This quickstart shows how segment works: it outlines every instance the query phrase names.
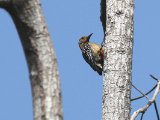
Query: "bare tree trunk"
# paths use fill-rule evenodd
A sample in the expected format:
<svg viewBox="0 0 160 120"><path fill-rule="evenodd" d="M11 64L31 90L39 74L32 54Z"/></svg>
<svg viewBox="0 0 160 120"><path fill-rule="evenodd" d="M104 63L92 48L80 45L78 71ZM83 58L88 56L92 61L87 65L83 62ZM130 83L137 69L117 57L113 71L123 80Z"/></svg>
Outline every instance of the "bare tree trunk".
<svg viewBox="0 0 160 120"><path fill-rule="evenodd" d="M132 65L132 58L133 36L133 19L134 5L133 0L107 0L106 3L106 34L104 47L106 55L105 53L104 68L104 72L103 91L102 116L102 120L129 120L130 118L130 103L131 83L130 85L132 72L131 73Z"/></svg>
<svg viewBox="0 0 160 120"><path fill-rule="evenodd" d="M32 91L33 100L34 116L34 120L61 120L63 119L62 115L61 100L60 83L59 78L59 74L57 68L57 62L53 48L50 36L44 18L41 8L39 0L0 0L0 7L5 9L9 12L13 19L19 34L21 41L27 61L29 69Z"/></svg>

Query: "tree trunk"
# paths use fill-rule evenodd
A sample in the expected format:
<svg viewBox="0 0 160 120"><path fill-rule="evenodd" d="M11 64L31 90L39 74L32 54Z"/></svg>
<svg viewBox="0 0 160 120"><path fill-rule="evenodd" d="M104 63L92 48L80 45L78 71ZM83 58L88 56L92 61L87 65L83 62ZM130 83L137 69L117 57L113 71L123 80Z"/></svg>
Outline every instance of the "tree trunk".
<svg viewBox="0 0 160 120"><path fill-rule="evenodd" d="M57 68L57 62L49 33L44 18L39 0L9 0L11 1L5 0L0 0L0 7L5 9L9 12L13 19L20 37L23 47L26 58L28 64L31 82L32 92L33 101L34 115L34 120L62 120L61 96L60 87L59 74Z"/></svg>
<svg viewBox="0 0 160 120"><path fill-rule="evenodd" d="M106 3L106 7L104 11L106 10L106 27L104 49L105 47L104 64L104 73L103 88L102 119L103 120L129 120L130 118L130 108L131 86L131 79L132 71L131 73L132 65L132 58L133 36L133 19L134 5L133 0L107 0Z"/></svg>

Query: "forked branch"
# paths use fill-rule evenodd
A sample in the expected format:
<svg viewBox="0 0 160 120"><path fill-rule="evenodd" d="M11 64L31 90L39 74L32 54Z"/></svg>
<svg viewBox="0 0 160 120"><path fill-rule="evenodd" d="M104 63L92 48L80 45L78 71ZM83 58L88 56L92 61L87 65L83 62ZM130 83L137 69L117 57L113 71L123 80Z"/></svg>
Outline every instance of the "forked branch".
<svg viewBox="0 0 160 120"><path fill-rule="evenodd" d="M158 81L155 91L151 100L149 100L147 104L143 107L139 109L133 113L130 120L135 120L135 118L139 115L137 114L142 113L142 116L152 104L153 103L154 103L156 112L158 117L156 118L159 118L159 116L157 112L158 112L158 111L157 107L155 103L156 97L157 97L159 92L160 92L160 81ZM142 117L141 116L141 118L142 118Z"/></svg>

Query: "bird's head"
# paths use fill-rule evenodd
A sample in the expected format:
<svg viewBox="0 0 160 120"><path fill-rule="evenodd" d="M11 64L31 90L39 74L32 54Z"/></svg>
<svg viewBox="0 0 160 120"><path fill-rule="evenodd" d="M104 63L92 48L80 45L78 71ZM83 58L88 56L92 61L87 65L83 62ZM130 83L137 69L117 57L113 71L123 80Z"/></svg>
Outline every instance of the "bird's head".
<svg viewBox="0 0 160 120"><path fill-rule="evenodd" d="M89 42L89 40L93 33L89 34L91 35L81 37L79 41L79 44L81 44Z"/></svg>

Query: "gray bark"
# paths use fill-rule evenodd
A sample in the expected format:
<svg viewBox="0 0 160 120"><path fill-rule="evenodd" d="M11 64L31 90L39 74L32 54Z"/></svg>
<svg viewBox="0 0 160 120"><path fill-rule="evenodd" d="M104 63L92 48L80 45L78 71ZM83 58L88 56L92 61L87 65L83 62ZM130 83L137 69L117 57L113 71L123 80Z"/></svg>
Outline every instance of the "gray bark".
<svg viewBox="0 0 160 120"><path fill-rule="evenodd" d="M15 24L20 37L28 65L30 75L32 92L33 101L34 115L34 120L62 120L62 119L61 94L60 87L59 74L57 68L57 61L55 55L55 53L48 30L47 25L46 25L39 0L0 0L0 7L6 9L12 17Z"/></svg>
<svg viewBox="0 0 160 120"><path fill-rule="evenodd" d="M133 19L134 5L133 0L107 0L106 3L106 32L104 48L105 48L104 63L104 72L103 89L102 116L102 120L129 120L130 118L130 107L131 87L131 83L130 85L132 72L131 73L132 65L132 58L133 36Z"/></svg>

